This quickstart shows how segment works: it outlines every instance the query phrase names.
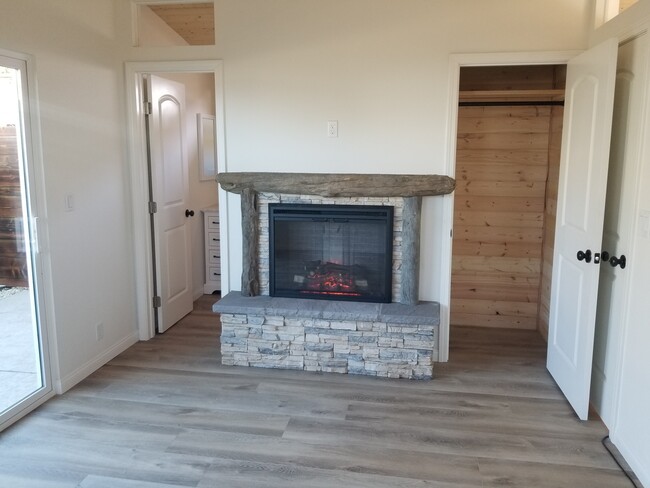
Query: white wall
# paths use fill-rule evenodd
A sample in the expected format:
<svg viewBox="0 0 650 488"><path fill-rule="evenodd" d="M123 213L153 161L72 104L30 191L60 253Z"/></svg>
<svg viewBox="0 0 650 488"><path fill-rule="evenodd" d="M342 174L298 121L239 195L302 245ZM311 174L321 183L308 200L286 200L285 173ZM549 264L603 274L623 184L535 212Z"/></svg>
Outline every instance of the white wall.
<svg viewBox="0 0 650 488"><path fill-rule="evenodd" d="M127 151L123 61L224 59L227 170L411 173L443 173L447 138L447 94L449 53L467 52L569 50L585 48L591 0L528 2L517 0L461 0L445 1L419 0L216 0L216 46L133 47L129 0L59 0L55 2L0 0L0 47L35 55L41 105L57 336L64 386L71 384L132 340L135 326L128 172L125 157ZM441 209L439 198L425 201L423 220L422 299L439 300ZM239 289L241 262L239 221L229 222L230 284ZM339 119L339 139L326 138L326 120ZM103 321L107 332L102 342L95 341L95 323ZM64 213L64 197L74 194L76 211ZM235 218L238 212L237 198L229 197L229 210Z"/></svg>
<svg viewBox="0 0 650 488"><path fill-rule="evenodd" d="M130 209L125 135L124 88L121 53L116 48L115 11L111 0L43 2L39 0L0 0L0 47L33 55L35 60L40 107L49 239L53 278L54 331L58 352L61 388L69 387L136 340L136 334L130 230ZM65 213L64 201L67 194L74 195L75 210ZM96 341L96 325L103 322L105 333L103 340Z"/></svg>
<svg viewBox="0 0 650 488"><path fill-rule="evenodd" d="M588 1L521 2L517 0L481 2L466 0L442 1L338 0L324 2L308 0L217 1L217 26L225 68L227 163L229 171L283 171L393 173L444 173L446 161L447 125L449 54L465 52L563 50L585 48L590 14ZM421 299L440 300L439 281L442 231L442 198L426 198L423 213L421 284ZM239 289L241 255L238 246L231 245L231 272L228 278L234 289ZM326 120L339 120L339 138L326 138ZM232 201L230 232L238 232L238 205Z"/></svg>

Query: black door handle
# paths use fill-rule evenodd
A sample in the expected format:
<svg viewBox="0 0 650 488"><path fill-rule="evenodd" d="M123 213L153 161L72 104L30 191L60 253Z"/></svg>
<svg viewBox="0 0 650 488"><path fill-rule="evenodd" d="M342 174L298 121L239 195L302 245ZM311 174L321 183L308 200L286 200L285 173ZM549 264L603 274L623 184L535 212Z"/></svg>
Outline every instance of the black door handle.
<svg viewBox="0 0 650 488"><path fill-rule="evenodd" d="M186 217L190 217L194 216L195 212L192 210L186 209L185 211L185 215Z"/></svg>
<svg viewBox="0 0 650 488"><path fill-rule="evenodd" d="M625 269L626 265L626 259L625 255L621 255L620 258L615 257L617 256L612 256L609 261L610 265L613 267L620 266L621 269Z"/></svg>
<svg viewBox="0 0 650 488"><path fill-rule="evenodd" d="M577 254L577 259L580 261L584 260L586 263L590 263L592 258L592 254L591 250L587 249L587 250L583 252L582 250L578 251Z"/></svg>

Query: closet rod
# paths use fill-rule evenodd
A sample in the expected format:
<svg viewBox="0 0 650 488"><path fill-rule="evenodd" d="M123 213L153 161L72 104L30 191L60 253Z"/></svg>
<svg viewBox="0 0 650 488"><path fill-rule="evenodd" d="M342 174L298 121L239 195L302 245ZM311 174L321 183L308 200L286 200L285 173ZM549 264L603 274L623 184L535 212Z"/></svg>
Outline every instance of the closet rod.
<svg viewBox="0 0 650 488"><path fill-rule="evenodd" d="M564 101L496 101L482 102L478 101L464 102L460 101L459 104L460 107L489 106L564 106Z"/></svg>

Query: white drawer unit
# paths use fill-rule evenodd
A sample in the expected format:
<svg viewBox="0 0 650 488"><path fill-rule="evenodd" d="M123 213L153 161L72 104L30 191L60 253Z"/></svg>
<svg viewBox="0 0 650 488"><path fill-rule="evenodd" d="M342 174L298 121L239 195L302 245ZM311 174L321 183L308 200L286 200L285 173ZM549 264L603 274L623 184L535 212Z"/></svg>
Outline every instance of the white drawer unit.
<svg viewBox="0 0 650 488"><path fill-rule="evenodd" d="M220 240L219 219L218 208L213 207L202 210L204 215L205 256L205 273L204 294L210 294L221 289Z"/></svg>

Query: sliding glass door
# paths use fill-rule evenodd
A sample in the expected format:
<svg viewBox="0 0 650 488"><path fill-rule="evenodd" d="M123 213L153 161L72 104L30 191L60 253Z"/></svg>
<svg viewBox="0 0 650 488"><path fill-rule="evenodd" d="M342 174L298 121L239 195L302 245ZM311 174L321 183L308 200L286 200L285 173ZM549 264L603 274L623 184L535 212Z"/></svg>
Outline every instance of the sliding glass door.
<svg viewBox="0 0 650 488"><path fill-rule="evenodd" d="M5 56L0 52L0 429L30 408L51 391L44 330L41 318L42 302L39 295L41 270L36 233L37 198L31 140L32 136L26 61L21 59Z"/></svg>

